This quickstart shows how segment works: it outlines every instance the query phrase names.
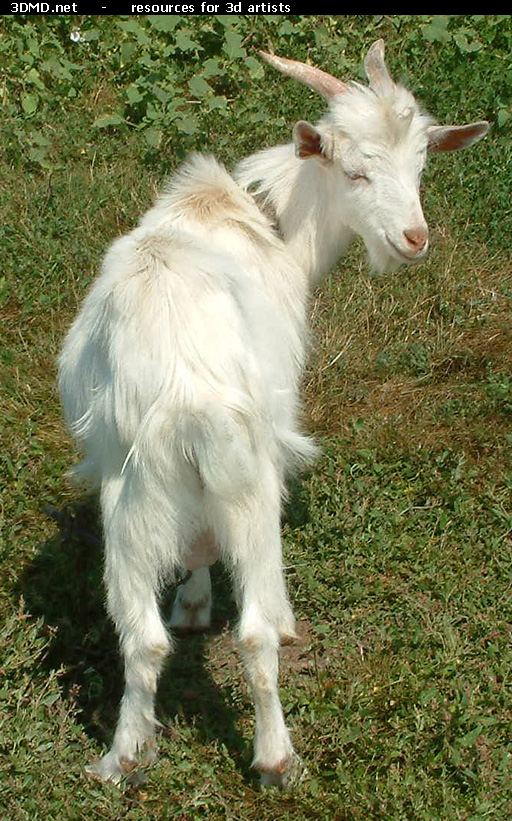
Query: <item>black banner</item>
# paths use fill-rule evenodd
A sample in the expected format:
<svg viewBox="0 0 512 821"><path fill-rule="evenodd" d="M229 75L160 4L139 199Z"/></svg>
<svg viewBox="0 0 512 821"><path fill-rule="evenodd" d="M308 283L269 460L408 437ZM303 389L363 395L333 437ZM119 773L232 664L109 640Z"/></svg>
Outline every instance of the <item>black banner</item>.
<svg viewBox="0 0 512 821"><path fill-rule="evenodd" d="M8 2L6 8L12 15L54 15L58 14L73 15L105 14L119 16L123 15L168 14L184 15L243 14L301 14L304 10L305 3L285 2L266 2L252 3L245 0L238 2L197 2L193 0L189 2L168 3L164 2L159 3L151 2L142 3L132 2L91 2L91 0L81 0L72 3L38 2L24 2L20 1Z"/></svg>

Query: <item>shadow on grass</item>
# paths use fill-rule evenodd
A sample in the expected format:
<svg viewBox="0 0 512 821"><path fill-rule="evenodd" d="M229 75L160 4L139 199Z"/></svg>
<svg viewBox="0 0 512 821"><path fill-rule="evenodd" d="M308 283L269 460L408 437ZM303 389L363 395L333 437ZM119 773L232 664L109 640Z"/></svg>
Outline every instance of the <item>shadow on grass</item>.
<svg viewBox="0 0 512 821"><path fill-rule="evenodd" d="M28 611L35 617L43 617L45 623L54 631L49 650L43 663L48 670L62 670L61 679L65 695L79 707L78 717L88 735L104 745L111 744L123 685L122 667L115 631L105 611L102 575L102 540L97 506L94 501L87 500L59 511L52 509L48 511L57 522L58 530L54 537L41 545L37 556L21 577L15 593L24 597ZM214 600L214 621L210 633L185 636L177 639L175 651L169 659L161 679L157 701L159 717L165 727L175 717L192 725L205 743L216 740L227 748L245 779L252 780L254 776L250 768L250 739L242 739L236 728L237 716L207 668L205 662L210 635L224 631L237 615L231 596L229 578L221 566L211 568ZM163 618L168 618L174 595L170 590L162 602Z"/></svg>

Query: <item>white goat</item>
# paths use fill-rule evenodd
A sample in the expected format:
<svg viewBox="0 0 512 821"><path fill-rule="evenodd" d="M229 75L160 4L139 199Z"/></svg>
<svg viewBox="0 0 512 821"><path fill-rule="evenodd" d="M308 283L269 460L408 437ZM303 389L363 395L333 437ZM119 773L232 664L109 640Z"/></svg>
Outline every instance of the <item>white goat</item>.
<svg viewBox="0 0 512 821"><path fill-rule="evenodd" d="M240 614L238 641L255 703L256 721L254 764L264 782L287 786L300 771L278 697L278 647L296 635L282 569L280 516L285 474L314 456L315 446L296 429L298 383L305 355L307 297L312 286L337 261L355 234L363 236L373 267L380 270L425 257L429 234L420 203L419 186L427 151L449 151L468 146L484 136L489 124L480 122L460 127L435 125L407 90L392 81L384 63L384 43L376 42L364 61L370 87L345 83L311 66L263 53L270 65L325 95L330 109L315 127L301 120L293 129L293 143L264 150L243 161L232 176L211 156L193 155L170 180L163 194L130 234L114 242L104 260L103 267L65 341L60 360L60 389L68 424L85 456L77 472L100 490L106 555L105 574L109 611L119 634L125 665L125 689L112 748L90 771L117 782L136 760L152 760L155 750L154 699L159 672L172 643L159 611L158 596L164 584L189 568L193 574L177 595L170 625L179 628L204 628L210 623L211 591L208 566L219 557L231 570Z"/></svg>

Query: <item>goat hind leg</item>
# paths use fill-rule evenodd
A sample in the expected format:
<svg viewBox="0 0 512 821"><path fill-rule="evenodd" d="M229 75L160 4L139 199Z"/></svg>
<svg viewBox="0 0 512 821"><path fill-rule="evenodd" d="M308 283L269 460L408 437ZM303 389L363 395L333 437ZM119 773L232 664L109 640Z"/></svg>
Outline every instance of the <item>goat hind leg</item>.
<svg viewBox="0 0 512 821"><path fill-rule="evenodd" d="M299 779L302 768L301 762L294 750L288 730L286 726L278 693L278 666L279 638L277 630L264 619L261 612L253 604L249 606L250 616L242 618L238 638L240 652L244 662L246 674L254 698L256 721L253 767L260 772L262 786L275 785L283 789L289 788Z"/></svg>
<svg viewBox="0 0 512 821"><path fill-rule="evenodd" d="M271 495L273 476L269 480L262 486L260 499L253 505L249 504L243 514L240 508L231 511L227 542L227 554L232 564L240 609L240 620L238 630L238 643L249 685L254 699L256 722L253 767L260 772L263 786L274 784L282 788L290 788L298 778L302 769L300 760L294 750L284 718L278 692L279 641L295 635L293 614L287 595L282 568L281 545L279 527L279 486L275 482L275 493Z"/></svg>
<svg viewBox="0 0 512 821"><path fill-rule="evenodd" d="M158 676L171 644L159 614L155 596L150 594L144 599L138 590L138 600L123 617L117 612L116 624L121 633L121 642L125 671L125 688L121 703L119 716L112 746L108 753L87 768L89 774L117 783L139 763L149 763L156 759L156 747L155 732L158 723L155 718L154 705Z"/></svg>
<svg viewBox="0 0 512 821"><path fill-rule="evenodd" d="M126 520L128 506L116 503L118 495L115 491L104 495L104 516L106 549L105 576L109 612L115 624L119 635L125 670L125 687L112 747L100 760L87 768L88 773L107 781L119 782L123 776L131 771L137 762L148 763L156 758L155 734L157 725L154 709L154 702L158 677L166 655L171 650L171 642L160 615L156 593L157 575L154 563L138 553L136 546L130 538L130 528ZM109 506L114 514L109 517Z"/></svg>

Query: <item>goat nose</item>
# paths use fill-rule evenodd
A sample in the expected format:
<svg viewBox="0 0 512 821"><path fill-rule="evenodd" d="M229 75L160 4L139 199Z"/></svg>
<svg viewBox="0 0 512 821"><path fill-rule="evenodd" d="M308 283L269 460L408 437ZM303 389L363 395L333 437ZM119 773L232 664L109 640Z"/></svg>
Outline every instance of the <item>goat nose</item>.
<svg viewBox="0 0 512 821"><path fill-rule="evenodd" d="M403 232L403 234L410 249L416 254L423 250L428 240L428 229L425 227L418 227L420 228L409 229Z"/></svg>

